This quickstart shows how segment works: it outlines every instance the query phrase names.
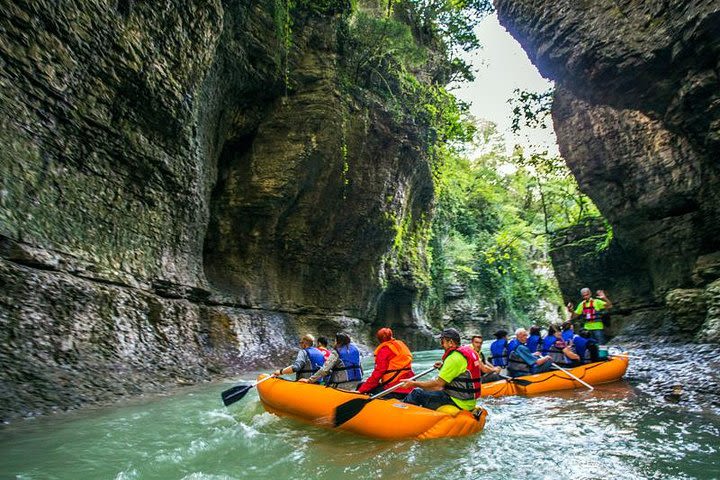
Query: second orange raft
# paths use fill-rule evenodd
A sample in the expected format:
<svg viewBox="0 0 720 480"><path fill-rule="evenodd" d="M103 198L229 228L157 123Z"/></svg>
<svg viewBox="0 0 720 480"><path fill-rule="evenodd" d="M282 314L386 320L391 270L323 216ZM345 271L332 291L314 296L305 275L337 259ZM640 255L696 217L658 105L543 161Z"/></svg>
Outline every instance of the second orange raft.
<svg viewBox="0 0 720 480"><path fill-rule="evenodd" d="M497 397L511 395L535 395L555 391L579 388L585 388L582 384L561 370L554 370L549 372L519 377L520 379L533 382L526 386L522 386L512 381L503 380L482 385L482 397ZM628 357L615 356L610 360L583 365L567 370L590 385L595 385L617 381L625 374L628 366Z"/></svg>
<svg viewBox="0 0 720 480"><path fill-rule="evenodd" d="M452 408L450 412L432 410L390 399L377 399L369 402L357 415L341 425L337 429L385 440L412 439L429 439L445 437L465 436L477 433L483 429L487 412L480 408L477 417L470 412ZM347 392L313 384L295 382L274 378L263 382L257 385L260 400L267 411L282 416L286 416L325 428L332 428L336 408L343 403L356 398L368 399L365 395ZM257 380L262 380L266 375L261 375Z"/></svg>

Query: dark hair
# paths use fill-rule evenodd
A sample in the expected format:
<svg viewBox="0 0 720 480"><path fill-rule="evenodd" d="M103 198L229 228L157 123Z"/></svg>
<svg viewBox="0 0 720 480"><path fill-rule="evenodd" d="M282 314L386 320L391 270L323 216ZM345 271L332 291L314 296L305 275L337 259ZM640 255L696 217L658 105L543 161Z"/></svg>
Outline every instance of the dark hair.
<svg viewBox="0 0 720 480"><path fill-rule="evenodd" d="M471 338L471 343L474 339L478 338L482 340L483 340L483 339L482 335L476 334L478 335L473 335Z"/></svg>
<svg viewBox="0 0 720 480"><path fill-rule="evenodd" d="M347 333L341 332L335 334L336 341L339 345L340 346L344 346L349 345L351 341L350 337Z"/></svg>
<svg viewBox="0 0 720 480"><path fill-rule="evenodd" d="M572 322L568 321L566 321L562 323L562 331L566 331L571 329L573 326Z"/></svg>
<svg viewBox="0 0 720 480"><path fill-rule="evenodd" d="M325 336L321 336L317 338L316 343L325 347L328 345L328 340Z"/></svg>
<svg viewBox="0 0 720 480"><path fill-rule="evenodd" d="M500 339L507 336L507 331L503 330L499 330L495 332L494 335L497 338L495 339Z"/></svg>
<svg viewBox="0 0 720 480"><path fill-rule="evenodd" d="M557 325L551 324L550 326L549 324L547 335L550 336L550 335L554 336L555 333L561 330L559 328Z"/></svg>
<svg viewBox="0 0 720 480"><path fill-rule="evenodd" d="M529 334L531 335L535 335L540 336L541 334L541 330L539 326L534 325L530 327Z"/></svg>
<svg viewBox="0 0 720 480"><path fill-rule="evenodd" d="M590 332L586 329L584 328L580 330L578 335L583 338L590 338Z"/></svg>

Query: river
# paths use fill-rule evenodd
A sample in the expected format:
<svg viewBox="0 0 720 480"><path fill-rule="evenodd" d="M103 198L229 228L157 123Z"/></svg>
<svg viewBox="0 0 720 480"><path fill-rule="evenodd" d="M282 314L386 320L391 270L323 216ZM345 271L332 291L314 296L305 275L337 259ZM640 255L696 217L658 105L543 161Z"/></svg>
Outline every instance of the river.
<svg viewBox="0 0 720 480"><path fill-rule="evenodd" d="M249 479L381 479L664 479L720 479L720 409L716 377L698 377L709 373L720 352L717 346L703 347L705 373L690 369L682 346L664 344L651 350L638 347L625 380L597 387L593 392L578 390L532 398L512 397L482 400L489 413L485 431L472 437L423 441L382 442L341 432L320 429L265 413L254 389L240 401L225 409L220 400L220 392L240 380L186 387L158 397L143 398L105 408L95 408L16 422L0 427L0 479L31 480L72 479L159 479L212 480ZM430 366L440 355L438 351L416 353L416 371ZM668 395L674 384L688 383L680 397Z"/></svg>

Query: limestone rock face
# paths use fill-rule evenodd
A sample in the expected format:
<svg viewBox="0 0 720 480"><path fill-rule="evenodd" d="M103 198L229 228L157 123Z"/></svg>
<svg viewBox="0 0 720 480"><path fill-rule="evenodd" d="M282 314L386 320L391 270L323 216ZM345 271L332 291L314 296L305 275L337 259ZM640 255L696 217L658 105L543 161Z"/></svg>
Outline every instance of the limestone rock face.
<svg viewBox="0 0 720 480"><path fill-rule="evenodd" d="M569 272L587 270L586 265L599 265L595 274L599 281L589 287L619 292L617 307L621 319L637 328L644 323L640 318L672 315L665 307L669 291L704 286L717 277L712 268L702 270L707 274L698 276L696 262L720 252L720 166L716 160L720 151L720 82L717 75L720 62L720 5L710 0L656 2L652 1L545 2L496 0L500 20L521 43L541 73L557 82L552 114L561 152L584 192L592 198L615 231L612 252L597 260L587 258L555 265L564 293L573 298L581 286L562 279ZM699 328L702 322L694 321L680 329ZM645 330L653 330L651 321Z"/></svg>
<svg viewBox="0 0 720 480"><path fill-rule="evenodd" d="M398 226L412 232L433 202L432 180L418 125L401 124L380 105L342 93L337 73L339 11L299 13L293 20L292 42L283 36L281 2L173 1L162 3L95 0L81 2L7 1L0 22L0 364L0 419L45 412L206 379L217 373L278 366L291 360L298 338L307 331L328 336L345 329L363 344L376 324L391 324L412 344L421 345L430 337L416 304L423 287L391 252Z"/></svg>

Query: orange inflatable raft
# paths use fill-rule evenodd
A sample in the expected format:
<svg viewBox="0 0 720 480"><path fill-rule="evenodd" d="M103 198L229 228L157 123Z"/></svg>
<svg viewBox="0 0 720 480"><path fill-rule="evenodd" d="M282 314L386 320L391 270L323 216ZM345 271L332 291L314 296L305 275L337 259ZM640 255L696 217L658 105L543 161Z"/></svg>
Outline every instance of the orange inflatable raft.
<svg viewBox="0 0 720 480"><path fill-rule="evenodd" d="M439 411L431 410L390 399L375 399L367 403L357 415L341 425L336 429L385 440L414 439L427 439L473 435L483 429L487 413L484 409L478 408L477 417L472 413L452 407L443 406ZM273 378L257 385L258 394L264 407L268 412L293 418L311 424L332 429L336 407L352 399L369 397L364 395L342 391L314 384L300 383L277 378ZM266 375L260 375L258 381L263 379Z"/></svg>
<svg viewBox="0 0 720 480"><path fill-rule="evenodd" d="M522 386L512 381L503 380L482 385L482 397L497 397L511 395L535 395L553 391L565 390L585 387L564 372L558 370L554 370L549 372L519 377L524 380L532 382L529 386ZM627 357L617 356L608 361L592 363L573 368L567 370L590 385L595 385L617 381L625 374L629 361Z"/></svg>

